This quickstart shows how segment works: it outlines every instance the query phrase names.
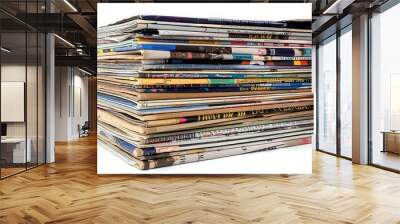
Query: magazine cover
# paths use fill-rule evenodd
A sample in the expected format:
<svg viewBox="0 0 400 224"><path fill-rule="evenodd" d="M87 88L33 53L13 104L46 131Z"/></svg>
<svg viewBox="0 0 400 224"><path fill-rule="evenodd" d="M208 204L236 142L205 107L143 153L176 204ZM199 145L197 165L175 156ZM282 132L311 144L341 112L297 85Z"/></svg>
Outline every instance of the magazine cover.
<svg viewBox="0 0 400 224"><path fill-rule="evenodd" d="M314 102L311 76L312 39L311 26L311 4L304 4L309 10L296 10L298 3L283 7L279 4L161 4L118 4L98 4L97 66L98 174L228 174L311 173L311 162L312 138L314 130Z"/></svg>

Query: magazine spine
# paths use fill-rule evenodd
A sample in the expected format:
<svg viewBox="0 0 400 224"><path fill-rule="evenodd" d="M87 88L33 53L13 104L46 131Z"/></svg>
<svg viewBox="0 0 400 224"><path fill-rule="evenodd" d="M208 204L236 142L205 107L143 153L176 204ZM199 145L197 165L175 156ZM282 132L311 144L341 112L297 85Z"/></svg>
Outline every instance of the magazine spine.
<svg viewBox="0 0 400 224"><path fill-rule="evenodd" d="M303 49L283 48L259 48L237 47L231 47L209 46L181 45L159 44L149 44L133 44L126 46L107 49L99 49L97 53L116 52L120 52L142 50L168 51L187 52L213 53L226 54L247 54L258 55L273 56L296 57L311 57L311 53L312 53L310 48Z"/></svg>
<svg viewBox="0 0 400 224"><path fill-rule="evenodd" d="M246 41L237 39L239 40L215 40L209 39L211 40L181 39L176 39L165 37L163 39L159 38L153 38L137 37L136 40L143 43L170 43L172 40L174 43L185 44L208 45L223 45L238 46L259 47L263 47L286 48L311 48L312 46L308 44L296 43L291 43L277 42L279 41L273 42L263 42L262 39L257 39L261 41ZM103 48L108 48L116 44L103 44L98 47ZM246 38L241 38L244 39Z"/></svg>
<svg viewBox="0 0 400 224"><path fill-rule="evenodd" d="M311 73L301 73L295 74L297 73L279 74L240 74L241 73L235 74L212 74L190 73L168 73L168 72L160 74L150 73L145 73L141 72L143 73L139 73L134 77L141 78L225 78L234 79L255 78L305 78L309 78L311 77ZM97 74L100 75L101 77L101 74Z"/></svg>
<svg viewBox="0 0 400 224"><path fill-rule="evenodd" d="M274 123L262 124L245 126L241 127L229 127L222 129L217 129L210 131L198 131L194 130L194 132L174 135L169 135L156 137L152 137L144 140L144 144L151 144L163 142L179 141L183 141L189 139L199 139L203 138L219 136L224 135L235 134L254 131L262 131L267 129L283 127L288 126L292 126L305 124L309 123L309 120L305 119L304 120L288 121L281 121Z"/></svg>
<svg viewBox="0 0 400 224"><path fill-rule="evenodd" d="M224 84L229 85L249 83L277 83L304 82L308 82L309 79L305 78L258 78L252 79L254 78L242 79L177 79L179 78L173 79L156 79L150 78L152 79L140 78L132 78L131 81L133 85L141 85L145 86L147 85L151 86L162 85L184 85L188 84L188 85L192 84L201 85L201 84L206 85L217 85Z"/></svg>
<svg viewBox="0 0 400 224"><path fill-rule="evenodd" d="M220 113L205 115L191 116L178 118L168 119L149 121L145 122L147 127L155 127L160 126L180 124L187 123L203 121L214 120L241 117L250 117L259 116L270 113L283 112L295 112L307 110L312 110L314 106L294 106L296 107L280 108L266 109L253 111L233 112L224 113Z"/></svg>
<svg viewBox="0 0 400 224"><path fill-rule="evenodd" d="M201 153L197 153L185 155L175 156L164 158L152 160L145 160L148 162L148 166L146 168L150 169L174 165L182 164L199 161L206 160L215 159L217 158L231 156L248 153L260 151L272 150L284 147L306 144L309 144L311 141L311 137L305 137L297 139L273 143L264 142L266 144L256 145L242 146L240 147L213 151Z"/></svg>
<svg viewBox="0 0 400 224"><path fill-rule="evenodd" d="M264 26L279 27L286 28L288 24L287 22L269 21L263 21L241 20L232 19L216 18L201 18L183 17L165 16L149 15L140 16L142 20L164 21L171 22L193 23L205 24L209 24L234 25L239 25L260 26Z"/></svg>
<svg viewBox="0 0 400 224"><path fill-rule="evenodd" d="M293 127L295 128L284 128L280 130L273 130L269 133L265 133L261 134L251 133L255 136L247 136L247 138L235 138L235 136L228 136L222 137L227 140L220 139L209 142L203 142L200 144L178 145L170 145L149 147L143 149L144 154L141 156L145 156L145 157L157 155L162 157L166 157L170 154L168 153L183 152L191 150L196 150L213 151L221 149L228 146L231 147L238 147L235 145L242 144L256 144L260 141L267 142L274 142L287 140L297 138L301 135L307 135L312 134L312 127L299 128Z"/></svg>

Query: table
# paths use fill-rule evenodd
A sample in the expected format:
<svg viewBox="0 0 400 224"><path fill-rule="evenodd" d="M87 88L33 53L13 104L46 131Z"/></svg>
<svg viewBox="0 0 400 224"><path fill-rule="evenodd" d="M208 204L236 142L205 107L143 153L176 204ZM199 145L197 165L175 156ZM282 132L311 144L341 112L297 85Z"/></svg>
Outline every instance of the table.
<svg viewBox="0 0 400 224"><path fill-rule="evenodd" d="M383 152L390 152L398 154L400 154L400 131L384 131L383 134Z"/></svg>
<svg viewBox="0 0 400 224"><path fill-rule="evenodd" d="M32 142L30 138L24 139L26 138L10 138L6 137L8 138L1 139L2 151L2 159L4 159L4 154L8 155L10 151L12 154L12 158L11 160L11 155L9 158L5 158L6 162L20 164L18 163L22 163L31 162L31 148ZM26 142L28 143L26 149L26 154L25 151L25 146ZM13 146L10 150L9 146Z"/></svg>

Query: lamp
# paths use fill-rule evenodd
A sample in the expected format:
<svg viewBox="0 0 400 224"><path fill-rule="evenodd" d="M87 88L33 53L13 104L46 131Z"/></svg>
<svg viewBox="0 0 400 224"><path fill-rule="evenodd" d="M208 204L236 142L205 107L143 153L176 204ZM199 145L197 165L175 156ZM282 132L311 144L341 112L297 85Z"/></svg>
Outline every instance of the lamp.
<svg viewBox="0 0 400 224"><path fill-rule="evenodd" d="M68 45L74 48L75 48L75 45L68 41L62 37L56 34L53 35L63 42Z"/></svg>
<svg viewBox="0 0 400 224"><path fill-rule="evenodd" d="M12 51L8 49L3 47L0 47L0 50L6 52L6 53L10 53Z"/></svg>
<svg viewBox="0 0 400 224"><path fill-rule="evenodd" d="M65 4L67 4L74 12L78 12L78 10L67 0L63 0Z"/></svg>

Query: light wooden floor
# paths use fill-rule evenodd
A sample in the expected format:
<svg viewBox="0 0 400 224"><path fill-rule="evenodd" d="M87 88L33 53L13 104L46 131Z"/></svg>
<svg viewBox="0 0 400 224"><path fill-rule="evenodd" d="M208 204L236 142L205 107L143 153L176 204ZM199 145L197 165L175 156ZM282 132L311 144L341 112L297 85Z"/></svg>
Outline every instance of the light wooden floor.
<svg viewBox="0 0 400 224"><path fill-rule="evenodd" d="M1 173L2 177L6 177L17 173L20 172L24 171L25 169L25 167L21 168L1 168Z"/></svg>
<svg viewBox="0 0 400 224"><path fill-rule="evenodd" d="M380 165L382 166L392 168L390 169L400 170L400 154L398 154L387 152L382 152L378 150L375 150L373 156L373 160L374 164Z"/></svg>
<svg viewBox="0 0 400 224"><path fill-rule="evenodd" d="M209 175L195 176L96 176L96 146L94 138L86 138L85 140L57 146L57 163L40 167L7 179L0 181L0 223L156 223L311 223L400 223L400 175L372 167L353 165L347 160L340 159L321 153L314 152L314 175L247 175L213 176Z"/></svg>

